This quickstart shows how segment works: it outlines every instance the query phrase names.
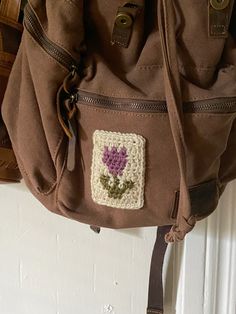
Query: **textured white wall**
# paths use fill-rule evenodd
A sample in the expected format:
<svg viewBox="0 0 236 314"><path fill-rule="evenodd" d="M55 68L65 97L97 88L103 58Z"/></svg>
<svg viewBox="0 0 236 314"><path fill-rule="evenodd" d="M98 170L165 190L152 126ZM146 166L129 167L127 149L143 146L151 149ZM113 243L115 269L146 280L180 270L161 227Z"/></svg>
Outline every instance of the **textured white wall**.
<svg viewBox="0 0 236 314"><path fill-rule="evenodd" d="M18 185L0 186L0 314L7 314L119 314L145 314L147 294L150 258L155 235L155 228L143 228L130 230L116 231L105 229L98 236L86 226L51 213L44 208L32 197L23 184ZM166 314L175 314L175 302L178 314L236 314L236 211L236 184L231 184L227 190L216 213L211 216L207 221L199 223L195 230L183 244L168 249L166 268L168 270L166 292L167 310ZM174 291L179 286L178 299ZM182 268L179 267L182 258Z"/></svg>

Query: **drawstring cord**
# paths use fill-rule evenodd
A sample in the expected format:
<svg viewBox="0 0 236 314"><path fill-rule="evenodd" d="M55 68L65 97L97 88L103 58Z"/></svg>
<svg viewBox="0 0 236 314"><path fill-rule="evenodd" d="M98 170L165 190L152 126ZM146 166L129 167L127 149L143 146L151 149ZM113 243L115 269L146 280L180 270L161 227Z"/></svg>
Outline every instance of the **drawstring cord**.
<svg viewBox="0 0 236 314"><path fill-rule="evenodd" d="M163 62L164 77L166 100L170 124L178 160L180 175L180 193L177 218L176 220L176 224L172 226L170 232L166 234L165 238L166 242L174 242L183 240L186 234L187 233L192 230L196 222L196 218L191 215L191 206L187 183L186 147L183 128L183 119L182 100L179 71L178 66L176 42L175 25L174 23L175 19L173 3L173 0L158 0L158 25L160 34L162 50Z"/></svg>

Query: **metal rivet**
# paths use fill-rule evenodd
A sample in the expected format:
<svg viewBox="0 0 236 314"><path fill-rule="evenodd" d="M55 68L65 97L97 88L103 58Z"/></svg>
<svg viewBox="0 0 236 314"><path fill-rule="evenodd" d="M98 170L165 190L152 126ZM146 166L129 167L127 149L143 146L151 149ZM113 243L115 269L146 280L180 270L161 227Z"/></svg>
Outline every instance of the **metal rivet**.
<svg viewBox="0 0 236 314"><path fill-rule="evenodd" d="M132 17L128 14L123 12L119 12L121 13L118 13L116 17L116 21L115 22L118 27L127 28L131 27L131 26L133 22Z"/></svg>
<svg viewBox="0 0 236 314"><path fill-rule="evenodd" d="M230 1L231 0L210 0L210 3L213 8L217 10L222 10L224 9L229 5Z"/></svg>

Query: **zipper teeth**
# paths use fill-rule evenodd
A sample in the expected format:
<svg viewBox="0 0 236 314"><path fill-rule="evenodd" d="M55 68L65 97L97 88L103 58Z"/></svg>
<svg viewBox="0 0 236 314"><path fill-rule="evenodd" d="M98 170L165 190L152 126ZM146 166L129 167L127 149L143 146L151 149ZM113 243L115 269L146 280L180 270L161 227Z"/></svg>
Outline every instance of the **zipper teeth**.
<svg viewBox="0 0 236 314"><path fill-rule="evenodd" d="M199 111L208 111L223 112L227 111L230 112L236 112L236 99L231 101L222 103L203 103L205 104L197 103L188 103L185 109L185 112L194 111L192 110L196 109Z"/></svg>
<svg viewBox="0 0 236 314"><path fill-rule="evenodd" d="M116 110L133 111L153 112L162 113L167 113L167 106L165 101L149 102L131 102L127 101L125 102L117 101L113 101L108 99L88 96L82 95L78 92L79 96L78 97L78 102L84 102L90 105L96 106L102 108L107 109L107 108ZM200 102L186 103L184 106L184 113L206 112L225 113L236 112L236 98L234 99L230 99L226 102L222 102L212 103L207 102L205 103Z"/></svg>
<svg viewBox="0 0 236 314"><path fill-rule="evenodd" d="M45 34L43 29L34 13L29 4L28 4L25 9L25 13L24 24L26 28L33 37L42 47L46 52L54 58L65 67L69 70L71 69L73 65L76 65L76 62L72 56L66 51L57 45L48 38Z"/></svg>
<svg viewBox="0 0 236 314"><path fill-rule="evenodd" d="M45 34L43 29L29 4L27 4L25 8L25 13L24 24L26 28L36 41L41 45L44 50L61 64L69 70L71 70L73 66L77 66L77 63L71 55L65 50L50 40ZM83 95L82 96L79 91L78 100L97 107L106 108L117 110L135 111L152 112L167 113L167 106L165 101L149 102L133 102L122 100L124 101L113 101L109 99ZM186 103L184 106L184 112L188 113L195 112L214 112L219 113L232 112L236 112L236 98L229 98L228 102L221 102L213 103L199 101L199 102Z"/></svg>
<svg viewBox="0 0 236 314"><path fill-rule="evenodd" d="M158 112L167 112L167 110L166 103L164 102L147 103L129 102L124 103L120 102L116 102L111 100L99 98L95 98L86 96L83 96L79 95L79 99L77 99L93 105L105 108L110 107L110 108L120 110L118 109L134 110L132 111L138 110L147 111L158 110Z"/></svg>

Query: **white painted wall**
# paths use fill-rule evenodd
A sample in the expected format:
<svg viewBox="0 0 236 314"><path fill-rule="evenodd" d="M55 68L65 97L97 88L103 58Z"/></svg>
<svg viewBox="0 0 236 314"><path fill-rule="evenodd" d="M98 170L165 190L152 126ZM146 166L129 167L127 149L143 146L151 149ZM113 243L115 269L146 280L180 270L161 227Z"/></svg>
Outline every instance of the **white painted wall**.
<svg viewBox="0 0 236 314"><path fill-rule="evenodd" d="M0 314L102 314L106 313L115 314L145 314L147 294L150 258L155 236L155 228L148 228L118 231L103 229L99 236L94 233L86 226L51 213L44 208L32 197L23 184L19 185L0 186ZM190 234L185 242L169 249L166 266L168 270L166 290L166 314L236 314L236 183L229 185L222 199L219 208L207 221L199 223L196 229ZM177 298L174 291L179 286ZM180 268L180 261L182 257L182 268Z"/></svg>

